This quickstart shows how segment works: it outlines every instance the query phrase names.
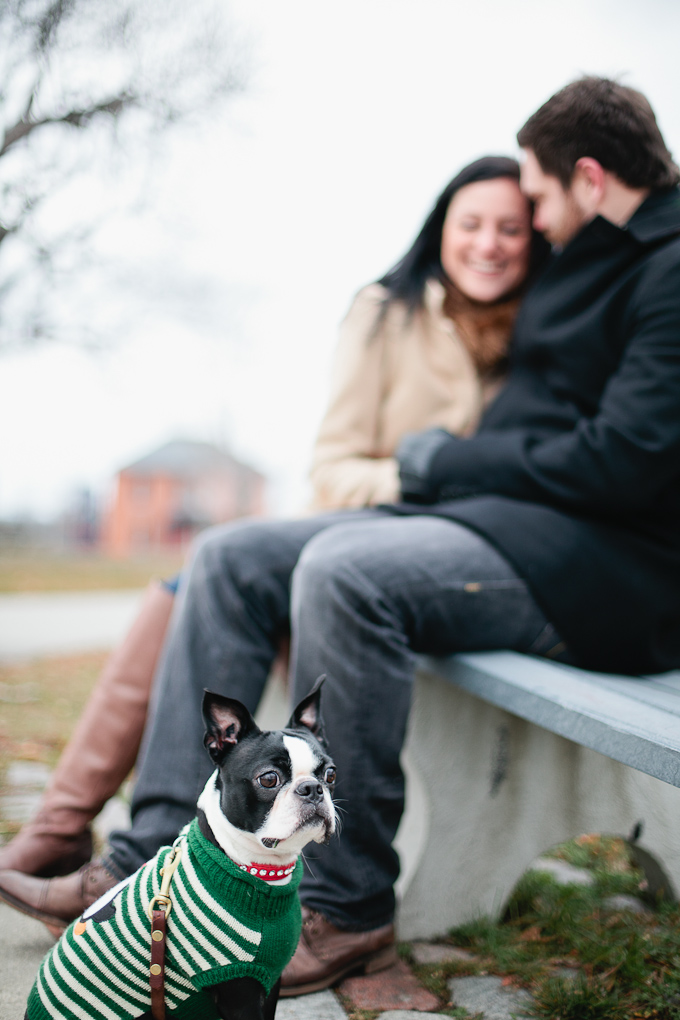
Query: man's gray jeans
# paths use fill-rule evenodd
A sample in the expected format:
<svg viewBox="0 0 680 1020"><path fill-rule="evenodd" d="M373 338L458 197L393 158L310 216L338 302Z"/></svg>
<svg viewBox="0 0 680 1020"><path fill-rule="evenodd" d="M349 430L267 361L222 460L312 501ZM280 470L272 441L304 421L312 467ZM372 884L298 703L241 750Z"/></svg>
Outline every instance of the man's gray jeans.
<svg viewBox="0 0 680 1020"><path fill-rule="evenodd" d="M342 835L325 848L309 847L311 861L300 890L301 900L340 926L367 930L389 921L394 911L393 885L398 873L398 858L391 845L403 809L404 783L399 761L410 704L416 653L444 655L457 651L505 648L535 651L551 627L522 580L504 558L478 535L454 522L426 516L396 517L379 510L341 512L289 522L247 522L210 530L199 541L185 581L180 585L173 621L155 683L150 718L138 764L130 832L112 834L109 864L122 875L133 872L194 815L196 800L213 767L203 746L202 691L207 687L256 708L282 636L292 628L291 667L292 701L301 700L321 673L328 674L321 700L328 745L338 767L337 796L343 815Z"/></svg>

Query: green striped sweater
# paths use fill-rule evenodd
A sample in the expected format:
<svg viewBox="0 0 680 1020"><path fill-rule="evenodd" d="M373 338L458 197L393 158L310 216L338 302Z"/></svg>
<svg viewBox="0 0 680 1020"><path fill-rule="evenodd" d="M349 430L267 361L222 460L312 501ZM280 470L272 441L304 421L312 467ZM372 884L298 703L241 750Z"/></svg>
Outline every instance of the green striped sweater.
<svg viewBox="0 0 680 1020"><path fill-rule="evenodd" d="M172 910L168 919L165 987L166 1007L173 1018L218 1018L211 996L205 990L217 983L240 977L254 977L269 992L295 951L301 928L301 915L297 892L303 868L299 860L289 884L279 888L243 871L203 836L195 820L177 839L183 853L171 883ZM171 847L165 847L133 877L71 925L44 960L28 1000L28 1020L94 1020L138 1017L151 1008L149 983L150 947L150 923L147 911L150 900L160 889L160 870Z"/></svg>

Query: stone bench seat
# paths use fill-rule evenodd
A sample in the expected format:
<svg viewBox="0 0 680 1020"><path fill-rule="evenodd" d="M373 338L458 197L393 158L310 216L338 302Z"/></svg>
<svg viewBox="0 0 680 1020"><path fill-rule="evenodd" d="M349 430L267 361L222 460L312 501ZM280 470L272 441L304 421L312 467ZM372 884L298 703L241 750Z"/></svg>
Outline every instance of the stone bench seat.
<svg viewBox="0 0 680 1020"><path fill-rule="evenodd" d="M635 848L639 860L648 866L651 882L673 897L680 884L680 671L649 677L634 678L594 673L510 651L420 659L406 750L406 771L411 777L408 795L424 801L417 824L422 827L417 863L409 862L398 914L399 935L404 938L434 936L483 913L498 916L518 879L540 854L557 843L586 832L639 833Z"/></svg>

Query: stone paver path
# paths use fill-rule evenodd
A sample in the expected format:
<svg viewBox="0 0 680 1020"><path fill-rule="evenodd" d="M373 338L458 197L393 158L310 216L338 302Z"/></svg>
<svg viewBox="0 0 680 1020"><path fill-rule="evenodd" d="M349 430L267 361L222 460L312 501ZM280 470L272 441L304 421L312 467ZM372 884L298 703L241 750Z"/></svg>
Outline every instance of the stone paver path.
<svg viewBox="0 0 680 1020"><path fill-rule="evenodd" d="M329 990L297 998L279 1000L276 1012L276 1020L347 1020L347 1015L333 992Z"/></svg>
<svg viewBox="0 0 680 1020"><path fill-rule="evenodd" d="M531 870L549 873L559 885L574 885L591 886L596 882L592 872L586 869L577 867L559 859L547 858L540 858L533 863Z"/></svg>
<svg viewBox="0 0 680 1020"><path fill-rule="evenodd" d="M531 996L527 991L504 986L502 978L494 976L476 977L454 978L449 981L449 987L454 1005L463 1007L472 1015L481 1012L486 1020L511 1020L525 1017L524 1007L531 1003Z"/></svg>
<svg viewBox="0 0 680 1020"><path fill-rule="evenodd" d="M440 1001L431 993L421 986L406 963L399 961L393 966L377 973L365 976L350 977L344 980L339 987L340 992L350 1000L357 1008L369 1010L378 1009L413 1009L425 1012L437 1009Z"/></svg>
<svg viewBox="0 0 680 1020"><path fill-rule="evenodd" d="M41 923L23 915L0 903L0 1017L4 1020L23 1020L27 996L33 984L41 959L55 942Z"/></svg>
<svg viewBox="0 0 680 1020"><path fill-rule="evenodd" d="M412 955L416 964L431 965L452 962L466 962L474 959L474 955L471 951L458 947L415 941L411 946Z"/></svg>
<svg viewBox="0 0 680 1020"><path fill-rule="evenodd" d="M391 1010L380 1014L377 1020L423 1020L424 1015L426 1020L451 1020L445 1014L435 1013L431 1013L424 1014L421 1012L413 1010Z"/></svg>

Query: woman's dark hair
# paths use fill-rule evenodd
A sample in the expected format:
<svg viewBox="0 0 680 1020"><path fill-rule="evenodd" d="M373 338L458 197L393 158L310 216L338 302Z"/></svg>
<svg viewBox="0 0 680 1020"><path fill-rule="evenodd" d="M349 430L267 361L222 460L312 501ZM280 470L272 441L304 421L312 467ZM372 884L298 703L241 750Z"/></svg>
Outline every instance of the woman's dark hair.
<svg viewBox="0 0 680 1020"><path fill-rule="evenodd" d="M534 113L517 134L518 144L523 148L532 150L544 173L556 176L565 189L570 186L577 161L584 156L593 158L630 188L668 189L680 183L680 173L665 143L648 100L639 92L610 79L586 76L571 83L555 94Z"/></svg>
<svg viewBox="0 0 680 1020"><path fill-rule="evenodd" d="M507 177L519 183L520 169L518 162L512 158L499 156L488 156L477 160L463 168L447 185L440 195L411 247L395 266L384 275L378 282L388 290L387 304L397 299L403 302L411 314L422 306L425 286L429 279L447 280L440 258L442 232L447 210L454 195L462 188L473 183ZM549 247L542 237L534 232L530 270L530 274L546 257Z"/></svg>

